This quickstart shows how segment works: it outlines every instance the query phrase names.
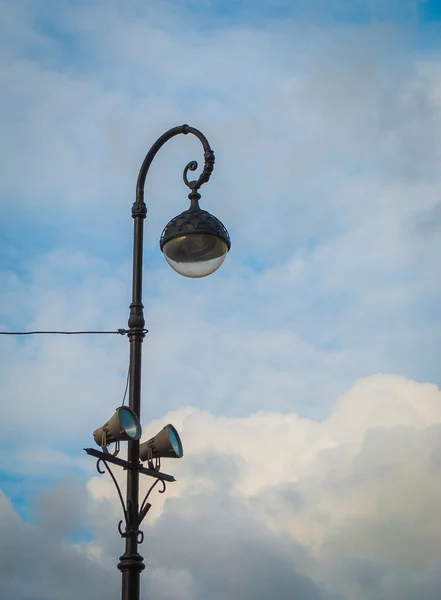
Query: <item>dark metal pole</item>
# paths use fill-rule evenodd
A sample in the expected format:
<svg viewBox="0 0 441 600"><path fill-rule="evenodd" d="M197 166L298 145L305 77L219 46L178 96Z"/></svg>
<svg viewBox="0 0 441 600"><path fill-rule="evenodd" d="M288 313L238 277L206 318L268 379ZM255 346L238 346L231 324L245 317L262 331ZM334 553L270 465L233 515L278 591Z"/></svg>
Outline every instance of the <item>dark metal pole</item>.
<svg viewBox="0 0 441 600"><path fill-rule="evenodd" d="M213 168L214 156L206 138L200 131L187 125L183 125L171 129L162 135L152 146L144 160L139 173L136 190L136 200L132 208L134 223L133 270L132 300L129 319L130 363L129 406L140 420L142 352L142 345L145 334L145 322L143 313L142 294L143 232L144 220L148 212L144 201L144 185L149 168L156 154L167 141L176 135L192 133L200 140L204 148L205 163L203 171L198 181L194 183L196 189L209 180ZM128 444L128 458L126 503L127 509L127 522L125 536L126 543L125 550L117 566L122 573L122 600L140 600L140 573L145 567L142 556L138 552L138 545L140 537L139 524L139 440L130 440ZM194 161L186 169L194 170L192 165L198 165Z"/></svg>
<svg viewBox="0 0 441 600"><path fill-rule="evenodd" d="M147 211L144 203L135 203L131 211L134 219L133 281L132 294L132 302L130 306L129 326L130 360L129 406L140 419L142 351L145 323L143 314L142 291L143 226ZM122 600L138 600L140 596L140 573L145 567L142 556L138 553L139 513L139 440L128 441L128 461L130 465L127 471L127 493L126 497L127 517L126 543L125 552L120 558L118 566L122 573Z"/></svg>

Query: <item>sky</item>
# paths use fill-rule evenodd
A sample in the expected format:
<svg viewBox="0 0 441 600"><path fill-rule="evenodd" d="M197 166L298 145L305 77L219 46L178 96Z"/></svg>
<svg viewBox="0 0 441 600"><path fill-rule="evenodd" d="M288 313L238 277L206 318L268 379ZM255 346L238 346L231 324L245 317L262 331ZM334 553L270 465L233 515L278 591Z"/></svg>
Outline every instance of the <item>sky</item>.
<svg viewBox="0 0 441 600"><path fill-rule="evenodd" d="M270 595L280 600L436 600L441 584L441 375L441 286L438 267L441 248L441 2L437 0L229 0L59 0L0 0L0 331L125 329L131 297L132 206L139 168L150 146L166 129L186 123L203 131L216 154L211 181L202 188L201 206L218 217L228 229L233 246L218 272L199 281L181 277L169 268L158 246L165 224L189 205L181 171L190 160L203 161L197 138L177 136L160 151L151 168L145 190L144 300L147 335L143 345L142 440L173 422L181 436L185 452L181 461L163 461L163 470L177 477L164 494L155 494L144 525L142 597L163 600L262 600ZM124 548L116 527L121 515L115 489L82 449L93 445L92 433L122 404L128 366L128 340L122 336L0 336L1 421L0 427L0 586L8 600L105 600L120 597L120 575L115 566Z"/></svg>

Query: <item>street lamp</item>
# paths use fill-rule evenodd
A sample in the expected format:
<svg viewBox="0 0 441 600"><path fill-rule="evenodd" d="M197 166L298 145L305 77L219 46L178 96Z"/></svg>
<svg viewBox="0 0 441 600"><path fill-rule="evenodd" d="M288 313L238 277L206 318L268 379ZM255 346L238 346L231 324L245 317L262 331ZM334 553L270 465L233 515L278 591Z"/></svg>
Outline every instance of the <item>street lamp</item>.
<svg viewBox="0 0 441 600"><path fill-rule="evenodd" d="M115 484L124 513L125 528L121 520L118 526L119 532L125 540L125 551L117 565L122 574L122 600L140 600L140 573L145 567L142 556L138 553L138 546L145 538L139 527L151 505L147 501L150 493L158 482L162 483L161 493L165 491L166 482L175 481L174 477L160 471L160 457L179 458L183 455L182 443L175 428L169 424L154 437L140 445L141 428L140 419L142 343L146 333L143 311L142 292L143 227L147 212L144 196L145 180L151 164L160 148L169 140L179 134L193 134L201 141L204 151L204 168L198 179L188 180L188 172L197 170L199 164L195 161L189 162L183 172L184 182L189 189L190 207L169 222L163 231L160 240L160 248L169 264L176 272L187 277L196 278L204 277L216 271L222 264L230 247L230 239L227 230L219 220L199 206L200 195L199 190L204 183L208 182L214 167L215 156L205 136L198 130L185 124L171 129L158 138L145 157L139 173L136 189L136 200L132 208L134 228L132 299L127 333L130 345L129 388L129 407L119 407L111 419L94 432L94 439L103 451L87 448L85 452L96 457L98 471L103 474L102 463L111 476ZM126 502L108 463L123 467L127 472ZM154 481L140 507L139 500L139 473L154 477ZM127 461L117 457L120 441L128 441ZM112 443L116 444L113 454L109 452L107 446ZM148 468L144 467L140 461L147 461Z"/></svg>

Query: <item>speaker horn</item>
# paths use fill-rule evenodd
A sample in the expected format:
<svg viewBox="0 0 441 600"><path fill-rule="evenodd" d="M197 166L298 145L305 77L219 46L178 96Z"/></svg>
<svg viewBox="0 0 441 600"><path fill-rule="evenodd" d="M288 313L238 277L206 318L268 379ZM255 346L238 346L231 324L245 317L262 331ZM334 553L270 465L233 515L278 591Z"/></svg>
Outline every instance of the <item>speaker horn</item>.
<svg viewBox="0 0 441 600"><path fill-rule="evenodd" d="M105 451L108 445L115 442L134 440L138 440L141 435L141 426L138 418L134 412L125 405L116 409L116 411L109 421L107 421L104 425L93 432L93 436L96 443L99 446Z"/></svg>
<svg viewBox="0 0 441 600"><path fill-rule="evenodd" d="M154 458L181 458L183 455L183 447L178 433L174 426L170 424L168 424L155 436L140 445L140 459L143 461L148 461Z"/></svg>

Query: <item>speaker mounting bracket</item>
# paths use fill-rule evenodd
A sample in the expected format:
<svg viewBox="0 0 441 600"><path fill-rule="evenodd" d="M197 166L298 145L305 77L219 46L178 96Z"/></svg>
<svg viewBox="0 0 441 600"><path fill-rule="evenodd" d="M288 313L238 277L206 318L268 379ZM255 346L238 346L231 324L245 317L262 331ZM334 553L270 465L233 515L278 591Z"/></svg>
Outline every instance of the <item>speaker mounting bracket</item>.
<svg viewBox="0 0 441 600"><path fill-rule="evenodd" d="M111 477L117 491L124 515L125 526L125 530L122 529L123 520L118 523L118 530L122 538L126 537L131 529L130 523L137 523L136 532L138 539L138 543L142 543L144 537L143 532L138 529L143 520L151 507L151 505L148 501L150 494L159 482L162 484L162 488L157 491L163 494L166 490L166 482L176 482L175 478L172 476L159 471L160 465L159 459L157 459L155 464L150 459L148 462L149 468L144 467L141 463L134 467L130 462L117 457L111 454L99 451L92 448L85 448L86 453L97 458L96 468L99 473L104 474L106 470ZM108 463L116 465L126 470L135 468L141 473L156 479L148 490L142 503L136 519L133 519L133 515L129 515L121 490L115 477ZM101 464L106 468L102 469Z"/></svg>

